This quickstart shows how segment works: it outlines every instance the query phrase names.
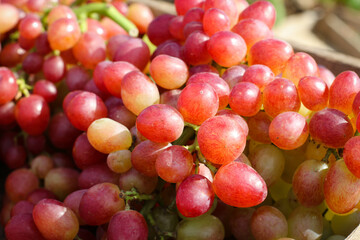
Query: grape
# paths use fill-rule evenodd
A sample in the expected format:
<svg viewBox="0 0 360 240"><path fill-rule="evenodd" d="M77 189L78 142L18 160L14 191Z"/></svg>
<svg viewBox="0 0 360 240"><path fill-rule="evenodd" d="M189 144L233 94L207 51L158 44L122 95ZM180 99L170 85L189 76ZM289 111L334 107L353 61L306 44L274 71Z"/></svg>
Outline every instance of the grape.
<svg viewBox="0 0 360 240"><path fill-rule="evenodd" d="M209 36L208 36L203 32L199 31L195 31L188 36L183 46L183 53L185 61L188 64L193 65L208 64L212 59L207 49L207 45L209 40Z"/></svg>
<svg viewBox="0 0 360 240"><path fill-rule="evenodd" d="M283 112L289 111L293 111L297 112L300 108L300 101L298 93L295 84L288 80L283 78L277 78L265 86L263 93L263 103L265 111L269 116L274 117Z"/></svg>
<svg viewBox="0 0 360 240"><path fill-rule="evenodd" d="M246 133L241 125L237 121L235 118L230 117L226 115L221 116L217 116L210 118L203 123L200 127L197 135L197 139L199 144L200 150L207 160L213 163L218 164L225 164L229 163L239 157L243 151L245 147L246 141Z"/></svg>
<svg viewBox="0 0 360 240"><path fill-rule="evenodd" d="M318 73L320 78L326 82L327 86L330 88L335 78L334 74L327 68L325 66L319 65L318 66Z"/></svg>
<svg viewBox="0 0 360 240"><path fill-rule="evenodd" d="M129 5L128 12L127 11L126 17L135 24L138 29L140 34L145 34L149 25L154 18L153 12L152 11L147 5L139 3L133 3Z"/></svg>
<svg viewBox="0 0 360 240"><path fill-rule="evenodd" d="M193 158L191 154L188 150L181 146L174 145L167 148L159 154L157 158L155 163L156 171L161 178L168 182L175 183L179 182L183 180L188 176L189 176L193 167Z"/></svg>
<svg viewBox="0 0 360 240"><path fill-rule="evenodd" d="M34 204L26 200L23 200L18 202L12 207L10 215L13 217L20 214L24 214L28 213L32 214L33 208L34 208Z"/></svg>
<svg viewBox="0 0 360 240"><path fill-rule="evenodd" d="M65 76L66 70L65 62L63 60L60 56L52 56L44 60L43 67L43 72L46 79L54 83L56 83L62 80L63 77Z"/></svg>
<svg viewBox="0 0 360 240"><path fill-rule="evenodd" d="M180 15L182 16L178 15L180 16L176 16L171 19L169 25L169 31L172 37L178 40L185 40L185 37L183 33L183 22L184 16Z"/></svg>
<svg viewBox="0 0 360 240"><path fill-rule="evenodd" d="M174 2L177 14L180 15L185 15L186 12L192 8L198 7L202 7L204 0L175 0Z"/></svg>
<svg viewBox="0 0 360 240"><path fill-rule="evenodd" d="M288 150L295 149L299 147L305 143L308 137L309 133L309 128L305 118L301 114L294 112L283 112L275 117L272 121L269 127L269 135L272 142L273 143L280 148Z"/></svg>
<svg viewBox="0 0 360 240"><path fill-rule="evenodd" d="M297 86L301 78L306 77L314 76L315 78L318 74L318 69L316 61L308 54L303 52L298 52L291 56L286 65L283 71L282 76L282 77L286 78L290 80Z"/></svg>
<svg viewBox="0 0 360 240"><path fill-rule="evenodd" d="M8 149L6 154L5 157L4 162L7 166L8 168L12 169L16 169L24 166L26 162L27 158L27 155L25 147L21 145L13 145Z"/></svg>
<svg viewBox="0 0 360 240"><path fill-rule="evenodd" d="M37 189L36 189L30 193L29 194L27 198L27 202L28 201L34 204L34 205L38 203L40 200L45 199L56 199L56 198L55 194L48 190L44 188L39 188Z"/></svg>
<svg viewBox="0 0 360 240"><path fill-rule="evenodd" d="M110 170L106 162L99 162L101 163L96 163L89 166L82 170L82 171L79 176L78 180L79 184L79 188L86 189L87 189L97 184L106 182L109 183L117 184L119 179L119 175Z"/></svg>
<svg viewBox="0 0 360 240"><path fill-rule="evenodd" d="M27 8L32 12L41 12L45 9L47 2L46 0L28 0L26 4Z"/></svg>
<svg viewBox="0 0 360 240"><path fill-rule="evenodd" d="M360 90L360 79L358 75L354 72L350 71L345 71L336 76L336 77L330 88L329 95L329 107L339 110L348 115L352 112L352 105L356 95Z"/></svg>
<svg viewBox="0 0 360 240"><path fill-rule="evenodd" d="M241 36L234 33L230 31L220 31L211 36L207 45L207 49L209 53L216 63L222 66L226 67L230 67L239 64L245 57L247 49L246 43Z"/></svg>
<svg viewBox="0 0 360 240"><path fill-rule="evenodd" d="M103 17L100 21L100 22L106 33L106 39L109 39L114 36L119 35L128 35L128 34L124 28L123 28L115 22L109 18L107 17Z"/></svg>
<svg viewBox="0 0 360 240"><path fill-rule="evenodd" d="M19 32L21 36L27 39L35 39L41 34L42 30L42 24L40 20L36 15L28 14L22 19L19 25Z"/></svg>
<svg viewBox="0 0 360 240"><path fill-rule="evenodd" d="M326 108L315 113L310 120L309 125L309 129L311 137L316 141L323 143L326 147L335 148L340 148L344 147L345 143L353 136L354 131L351 123L349 119L345 114L338 110L329 108Z"/></svg>
<svg viewBox="0 0 360 240"><path fill-rule="evenodd" d="M189 74L188 68L184 61L178 58L166 55L157 55L152 61L149 68L150 74L153 79L156 83L158 85L166 89L174 89L179 88L184 85L188 78Z"/></svg>
<svg viewBox="0 0 360 240"><path fill-rule="evenodd" d="M8 127L12 128L10 127L15 124L16 121L14 111L15 113L15 103L12 101L7 102L7 103L0 105L0 127L4 128L2 129L7 129Z"/></svg>
<svg viewBox="0 0 360 240"><path fill-rule="evenodd" d="M3 34L15 27L19 20L19 18L20 18L18 9L14 6L10 4L6 3L1 3L0 6L0 22L2 23L0 29L0 34Z"/></svg>
<svg viewBox="0 0 360 240"><path fill-rule="evenodd" d="M176 16L169 14L162 14L154 19L149 25L147 31L147 33L149 38L152 43L158 46L159 45L167 40L172 39L172 35L169 31L169 27L170 21Z"/></svg>
<svg viewBox="0 0 360 240"><path fill-rule="evenodd" d="M262 64L268 66L273 72L276 75L280 74L283 70L286 65L289 58L294 54L293 49L290 44L284 41L272 38L259 41L252 46L247 56L248 62L250 66L256 64ZM266 2L264 1L258 1L261 2Z"/></svg>
<svg viewBox="0 0 360 240"><path fill-rule="evenodd" d="M18 86L16 82L16 78L14 74L11 71L11 70L5 67L0 67L0 105L4 104L12 100L16 95L18 91Z"/></svg>
<svg viewBox="0 0 360 240"><path fill-rule="evenodd" d="M196 73L191 76L188 80L186 84L187 85L191 84L192 83L207 83L211 85L217 94L219 98L219 109L223 109L228 105L230 90L228 85L222 78L221 79L217 73L205 72L199 72L201 73Z"/></svg>
<svg viewBox="0 0 360 240"><path fill-rule="evenodd" d="M197 7L194 7L190 9L185 13L183 20L183 26L184 26L191 22L203 22L204 12L205 11L201 8Z"/></svg>
<svg viewBox="0 0 360 240"><path fill-rule="evenodd" d="M259 111L262 105L262 98L260 90L256 85L250 82L240 82L233 87L229 96L229 104L232 110L239 114L239 115L248 117L256 115Z"/></svg>
<svg viewBox="0 0 360 240"><path fill-rule="evenodd" d="M128 210L124 211L121 211L115 214L110 220L107 232L107 239L112 240L119 240L124 239L122 240L133 239L147 239L148 235L148 229L147 224L144 217L139 212L132 210Z"/></svg>
<svg viewBox="0 0 360 240"><path fill-rule="evenodd" d="M282 152L285 158L285 165L283 173L281 177L286 182L291 184L292 183L294 174L296 170L300 164L307 160L305 150L307 148L307 144L304 144L299 148L292 150L283 150Z"/></svg>
<svg viewBox="0 0 360 240"><path fill-rule="evenodd" d="M108 41L106 48L107 57L111 60L113 60L114 57L117 50L118 45L123 42L129 40L131 37L127 35L120 34L118 35L112 36ZM108 61L103 61L108 63L110 62Z"/></svg>
<svg viewBox="0 0 360 240"><path fill-rule="evenodd" d="M53 24L49 24L48 31L48 40L52 49L62 51L70 49L75 46L76 42L77 43L81 36L81 32L79 27L78 24L75 19L64 18L60 18L52 23Z"/></svg>
<svg viewBox="0 0 360 240"><path fill-rule="evenodd" d="M190 22L183 27L183 34L186 39L193 33L196 32L203 32L203 24L200 22L192 21L194 22ZM205 54L205 51L204 52Z"/></svg>
<svg viewBox="0 0 360 240"><path fill-rule="evenodd" d="M234 0L205 0L204 3L204 9L205 11L211 8L216 8L221 10L225 12L225 14L229 17L230 21L230 25L231 27L235 25L238 21L238 16L237 7Z"/></svg>
<svg viewBox="0 0 360 240"><path fill-rule="evenodd" d="M202 216L194 219L185 219L180 222L177 227L177 239L180 240L194 239L201 240L219 240L224 239L225 235L224 227L220 220L216 217L211 215L206 214Z"/></svg>
<svg viewBox="0 0 360 240"><path fill-rule="evenodd" d="M76 236L79 229L79 223L77 218L74 212L70 209L66 207L63 203L56 200L50 199L44 199L35 205L33 212L33 216L35 224L43 236L47 239L57 239L72 240Z"/></svg>
<svg viewBox="0 0 360 240"><path fill-rule="evenodd" d="M211 207L213 203L215 195L210 182L207 178L199 174L195 174L187 177L180 185L177 191L176 198L176 205L178 210L183 216L191 218L199 216L207 212Z"/></svg>
<svg viewBox="0 0 360 240"><path fill-rule="evenodd" d="M110 183L101 183L91 187L86 191L81 199L79 207L79 214L81 218L85 221L87 225L100 225L109 222L111 218L115 213L119 211L124 210L125 206L124 200L119 196L120 190L118 186L114 184Z"/></svg>
<svg viewBox="0 0 360 240"><path fill-rule="evenodd" d="M57 5L52 8L47 17L47 21L49 26L57 20L63 18L76 20L76 16L75 14L70 7L63 5Z"/></svg>
<svg viewBox="0 0 360 240"><path fill-rule="evenodd" d="M264 0L260 0L253 3L246 8L242 11L239 17L239 20L246 19L250 19L252 18L257 19L265 23L269 28L270 29L272 28L275 22L276 18L276 12L275 8L272 3Z"/></svg>
<svg viewBox="0 0 360 240"><path fill-rule="evenodd" d="M79 39L76 44L73 48L73 52L74 56L85 68L90 69L95 69L96 65L100 62L105 60L106 56L106 46L102 37L95 33L91 32L85 32Z"/></svg>
<svg viewBox="0 0 360 240"><path fill-rule="evenodd" d="M53 160L48 156L44 155L38 155L31 161L30 166L31 170L36 174L39 179L44 179L48 172L55 167L54 164Z"/></svg>
<svg viewBox="0 0 360 240"><path fill-rule="evenodd" d="M177 108L177 104L179 96L181 92L181 90L179 89L173 89L175 90L171 90L163 92L160 96L160 104L166 104L171 106L175 108Z"/></svg>
<svg viewBox="0 0 360 240"><path fill-rule="evenodd" d="M60 112L57 114L53 115L49 125L49 137L52 144L56 147L62 149L71 149L76 139L81 133L81 131L80 131L73 126L65 115L64 113Z"/></svg>
<svg viewBox="0 0 360 240"><path fill-rule="evenodd" d="M264 240L277 239L281 237L286 237L288 233L288 225L285 217L279 210L274 207L270 206L261 206L252 214L251 221L250 225L252 233L257 240ZM264 222L270 223L272 227L269 227L269 225L265 225Z"/></svg>
<svg viewBox="0 0 360 240"><path fill-rule="evenodd" d="M45 177L44 182L44 187L54 193L59 200L64 200L67 195L74 191L78 189L78 183L79 173L77 170L70 168L65 168L59 167L61 168L54 168L49 171Z"/></svg>
<svg viewBox="0 0 360 240"><path fill-rule="evenodd" d="M60 55L67 64L76 65L78 63L73 54L72 49L67 49L69 50L65 50L61 52L60 51Z"/></svg>
<svg viewBox="0 0 360 240"><path fill-rule="evenodd" d="M151 60L155 58L159 55L166 55L181 59L182 60L184 60L182 50L182 46L177 42L173 40L167 40L159 45L156 49L151 56ZM170 80L169 78L168 80Z"/></svg>
<svg viewBox="0 0 360 240"><path fill-rule="evenodd" d="M218 110L219 106L219 99L216 92L210 84L206 83L193 83L188 85L184 88L180 94L178 99L177 108L183 117L185 121L196 125L200 125L207 119L214 116Z"/></svg>
<svg viewBox="0 0 360 240"><path fill-rule="evenodd" d="M230 229L233 236L237 239L243 239L254 240L254 237L251 231L250 223L251 219L252 216L256 209L252 208L235 208L237 209L232 209L232 213L229 220Z"/></svg>
<svg viewBox="0 0 360 240"><path fill-rule="evenodd" d="M256 141L267 144L271 144L271 140L269 136L269 127L271 123L272 119L264 112L260 111L255 116L248 118L247 125L248 123L249 131L249 136Z"/></svg>
<svg viewBox="0 0 360 240"><path fill-rule="evenodd" d="M158 88L156 86L146 75L139 71L132 71L124 76L121 82L121 95L123 102L127 109L128 109L136 115L139 115L142 110L151 105L159 103L160 96Z"/></svg>
<svg viewBox="0 0 360 240"><path fill-rule="evenodd" d="M46 129L49 122L50 115L50 111L49 107L43 97L33 94L32 95L20 99L17 103L15 109L15 117L18 123L22 129L26 132L31 135L39 135L43 133Z"/></svg>
<svg viewBox="0 0 360 240"><path fill-rule="evenodd" d="M65 76L66 87L67 86L69 90L69 91L82 90L84 89L86 84L90 79L90 77L86 70L82 67L78 66L75 66L70 69L67 72Z"/></svg>
<svg viewBox="0 0 360 240"><path fill-rule="evenodd" d="M138 116L136 120L136 126L139 132L146 138L152 141L157 142L163 143L168 142L172 142L179 138L183 132L184 124L184 120L181 114L174 108L168 105L162 104L155 104L144 109Z"/></svg>
<svg viewBox="0 0 360 240"><path fill-rule="evenodd" d="M49 103L55 101L57 96L57 89L54 83L46 80L40 80L36 82L34 86L33 91L34 94L42 96L47 103Z"/></svg>
<svg viewBox="0 0 360 240"><path fill-rule="evenodd" d="M250 82L258 86L261 91L263 91L266 85L267 85L275 79L275 75L274 74L268 66L258 64L260 65L255 64L246 69L242 76L241 81L246 82Z"/></svg>
<svg viewBox="0 0 360 240"><path fill-rule="evenodd" d="M81 133L76 139L72 145L72 156L75 163L78 168L83 169L84 169L92 165L97 163L104 162L107 157L105 154L101 153L92 147L89 141L88 142L87 134L85 133Z"/></svg>
<svg viewBox="0 0 360 240"><path fill-rule="evenodd" d="M20 44L16 42L12 43L10 43L4 46L1 47L3 47L0 52L0 64L5 67L14 67L18 64L22 62L25 56L26 51L24 50L26 49L21 48Z"/></svg>
<svg viewBox="0 0 360 240"><path fill-rule="evenodd" d="M342 214L347 213L353 209L360 200L360 193L359 189L360 184L360 180L356 177L348 170L344 161L342 160L338 160L332 165L330 167L326 175L324 182L324 192L325 200L327 205L333 212Z"/></svg>
<svg viewBox="0 0 360 240"><path fill-rule="evenodd" d="M78 190L71 193L65 198L63 202L65 206L73 211L77 217L78 220L80 225L84 225L85 223L81 218L79 214L79 207L81 199L84 194L87 190L88 189L81 189L83 190Z"/></svg>
<svg viewBox="0 0 360 240"><path fill-rule="evenodd" d="M126 16L128 12L128 8L129 8L127 3L124 1L115 1L111 2L111 6L112 4L119 12L125 16Z"/></svg>
<svg viewBox="0 0 360 240"><path fill-rule="evenodd" d="M250 155L249 153L249 159L253 167L264 180L266 182L267 186L271 186L277 179L279 179L284 170L285 160L284 156L279 149L272 145L265 144L261 144L256 147Z"/></svg>
<svg viewBox="0 0 360 240"><path fill-rule="evenodd" d="M34 239L41 240L45 240L45 239L41 234L35 224L35 223L33 219L32 212L28 213L25 213L14 216L8 221L5 227L5 235L7 239L12 240L30 240Z"/></svg>
<svg viewBox="0 0 360 240"><path fill-rule="evenodd" d="M105 29L101 24L100 22L94 19L88 18L86 20L87 28L87 32L91 32L95 33L101 37L105 40L107 40L107 33Z"/></svg>
<svg viewBox="0 0 360 240"><path fill-rule="evenodd" d="M354 136L347 141L344 147L343 156L344 161L347 167L352 174L359 178L360 174L359 164L358 161L360 160L358 157L359 145L360 137L358 136Z"/></svg>
<svg viewBox="0 0 360 240"><path fill-rule="evenodd" d="M136 188L137 192L147 194L151 194L156 188L158 181L158 177L156 176L152 177L146 176L137 171L135 168L131 168L126 172L120 174L118 184L121 189L125 191L129 191L133 189L131 188Z"/></svg>
<svg viewBox="0 0 360 240"><path fill-rule="evenodd" d="M247 47L247 52L249 52L250 48L257 42L261 40L262 40L274 37L272 32L267 25L263 22L254 18L248 18L240 21L230 30L236 33L242 37L246 43Z"/></svg>
<svg viewBox="0 0 360 240"><path fill-rule="evenodd" d="M315 240L320 238L323 231L323 220L321 215L316 209L312 208L307 208L299 206L292 212L288 219L288 228L289 226L288 236L295 239L300 240Z"/></svg>
<svg viewBox="0 0 360 240"><path fill-rule="evenodd" d="M211 36L217 32L220 31L229 31L230 29L230 20L226 13L220 9L216 8L209 8L204 14L203 21L203 25L204 31L207 35Z"/></svg>
<svg viewBox="0 0 360 240"><path fill-rule="evenodd" d="M23 65L23 69L26 73L30 74L34 74L39 72L42 70L43 62L43 56L36 52L31 52L33 53L30 53L26 56L25 57L22 63Z"/></svg>
<svg viewBox="0 0 360 240"><path fill-rule="evenodd" d="M113 106L108 109L108 117L122 124L129 129L131 129L136 123L136 115L134 114L125 107L122 102L120 104Z"/></svg>
<svg viewBox="0 0 360 240"><path fill-rule="evenodd" d="M189 75L190 77L195 74L198 73L205 72L209 72L219 74L218 70L214 67L212 65L206 64L199 64L201 65L194 66L189 69Z"/></svg>
<svg viewBox="0 0 360 240"><path fill-rule="evenodd" d="M155 165L156 161L157 158L162 151L168 147L171 146L169 143L156 143L149 140L146 140L137 145L133 150L131 156L131 161L134 168L141 173L147 176L152 177L158 176Z"/></svg>
<svg viewBox="0 0 360 240"><path fill-rule="evenodd" d="M306 160L305 162L301 163L295 172L292 183L293 183L293 190L298 200L303 206L308 207L313 207L318 205L323 202L324 198L323 187L323 180L327 172L328 167L326 163L316 160Z"/></svg>
<svg viewBox="0 0 360 240"><path fill-rule="evenodd" d="M87 91L83 91L74 96L68 103L64 110L66 115L73 126L79 130L86 131L90 125L93 121L107 116L107 109L103 101L95 94Z"/></svg>
<svg viewBox="0 0 360 240"><path fill-rule="evenodd" d="M316 77L308 76L301 78L298 84L298 91L301 101L304 105L304 106L313 111L318 111L323 109L327 106L328 102L329 94L329 89L325 82L320 78Z"/></svg>
<svg viewBox="0 0 360 240"><path fill-rule="evenodd" d="M131 134L129 130L123 125L115 121L108 118L101 118L92 122L87 131L87 136L90 143L94 148L100 152L105 153L110 153L114 151L120 150L127 149L131 146L132 142Z"/></svg>
<svg viewBox="0 0 360 240"><path fill-rule="evenodd" d="M245 71L245 66L243 65L235 66L233 66L229 68L227 68L221 77L227 82L231 90L238 82L240 82L241 81Z"/></svg>
<svg viewBox="0 0 360 240"><path fill-rule="evenodd" d="M264 201L267 195L267 190L265 181L262 178L254 169L243 163L239 162L233 162L226 165L221 166L214 177L213 186L216 195L225 203L231 206L240 207L250 207L255 206L259 204Z"/></svg>
<svg viewBox="0 0 360 240"><path fill-rule="evenodd" d="M117 46L114 56L113 60L116 61L125 61L130 63L137 67L139 70L143 71L147 65L150 59L150 52L149 48L143 40L139 38L130 38L125 41L120 42Z"/></svg>

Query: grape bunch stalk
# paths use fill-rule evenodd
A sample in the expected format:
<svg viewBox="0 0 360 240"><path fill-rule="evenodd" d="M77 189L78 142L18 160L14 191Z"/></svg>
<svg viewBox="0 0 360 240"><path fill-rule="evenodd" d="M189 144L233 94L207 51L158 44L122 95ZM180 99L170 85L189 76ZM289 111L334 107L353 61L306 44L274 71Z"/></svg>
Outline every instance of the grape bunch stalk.
<svg viewBox="0 0 360 240"><path fill-rule="evenodd" d="M269 240L344 240L360 223L360 78L354 71L344 71L336 76L305 52L295 52L289 43L275 37L272 30L276 20L275 8L270 1L259 0L250 4L244 0L175 0L176 15L166 14L155 16L150 8L144 4L115 0L105 2L89 0L4 0L0 5L0 159L4 190L1 194L0 222L7 240L121 240L171 239L184 240L220 240L224 239Z"/></svg>

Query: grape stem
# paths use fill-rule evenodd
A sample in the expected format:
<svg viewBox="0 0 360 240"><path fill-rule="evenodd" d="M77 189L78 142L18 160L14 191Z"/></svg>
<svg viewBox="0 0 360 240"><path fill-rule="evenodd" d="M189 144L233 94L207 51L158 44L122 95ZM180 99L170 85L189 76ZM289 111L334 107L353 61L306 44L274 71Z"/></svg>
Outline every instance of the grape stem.
<svg viewBox="0 0 360 240"><path fill-rule="evenodd" d="M339 154L336 149L332 148L328 148L326 153L323 159L322 160L323 162L328 163L329 163L329 160L328 160L331 154L333 154L335 156L336 160L340 160L342 158L339 155Z"/></svg>
<svg viewBox="0 0 360 240"><path fill-rule="evenodd" d="M211 171L215 174L217 172L217 168L211 164L211 163L207 161L200 151L197 151L197 155L200 162L206 165L210 170Z"/></svg>
<svg viewBox="0 0 360 240"><path fill-rule="evenodd" d="M77 234L74 239L75 240L82 240Z"/></svg>
<svg viewBox="0 0 360 240"><path fill-rule="evenodd" d="M196 125L186 122L185 121L185 126L191 127L197 132L199 130L200 126Z"/></svg>
<svg viewBox="0 0 360 240"><path fill-rule="evenodd" d="M173 142L172 141L172 145L185 145L190 139L194 137L195 133L194 129L190 127L185 127L182 134L178 139Z"/></svg>
<svg viewBox="0 0 360 240"><path fill-rule="evenodd" d="M30 95L29 90L32 89L32 86L26 84L25 79L20 78L15 82L17 82L19 90L19 92L23 95L27 97Z"/></svg>
<svg viewBox="0 0 360 240"><path fill-rule="evenodd" d="M192 152L199 150L199 147L198 142L196 137L193 143L193 144L187 146L183 146L191 153L194 153Z"/></svg>
<svg viewBox="0 0 360 240"><path fill-rule="evenodd" d="M121 190L120 195L119 193L120 198L124 199L126 204L125 209L128 210L130 209L130 201L135 200L141 200L139 201L146 200L153 200L155 197L152 195L146 194L142 194L138 193L136 189L134 188L133 188L129 191L125 191Z"/></svg>
<svg viewBox="0 0 360 240"><path fill-rule="evenodd" d="M86 4L74 9L74 13L76 14L79 19L81 15L86 14L87 16L91 13L98 13L107 17L108 17L118 24L128 32L130 36L134 37L138 37L139 31L134 23L133 23L129 20L123 15L113 6L109 4L103 3L89 3L91 4Z"/></svg>

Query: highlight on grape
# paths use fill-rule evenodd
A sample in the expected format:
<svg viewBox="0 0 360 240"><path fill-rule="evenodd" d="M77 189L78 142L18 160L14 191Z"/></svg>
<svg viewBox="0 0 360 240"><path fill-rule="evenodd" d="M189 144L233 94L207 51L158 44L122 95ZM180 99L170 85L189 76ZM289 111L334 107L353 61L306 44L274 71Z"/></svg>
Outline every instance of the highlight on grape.
<svg viewBox="0 0 360 240"><path fill-rule="evenodd" d="M296 52L288 42L275 38L272 29L276 19L276 10L270 1L259 0L249 4L244 0L174 0L177 15L166 14L155 15L147 5L116 0L106 2L75 0L7 0L0 3L0 154L3 183L1 198L0 222L6 240L144 240L148 239L207 240L237 239L242 240L344 240L360 223L360 78L354 71L344 71L336 76L306 52Z"/></svg>

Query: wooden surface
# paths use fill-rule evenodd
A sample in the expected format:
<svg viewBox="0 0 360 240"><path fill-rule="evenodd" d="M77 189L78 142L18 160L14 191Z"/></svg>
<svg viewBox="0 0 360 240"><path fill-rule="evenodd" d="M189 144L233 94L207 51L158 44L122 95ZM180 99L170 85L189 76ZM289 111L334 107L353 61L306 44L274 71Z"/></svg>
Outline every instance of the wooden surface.
<svg viewBox="0 0 360 240"><path fill-rule="evenodd" d="M358 226L346 239L347 240L359 240L360 238L360 226Z"/></svg>

